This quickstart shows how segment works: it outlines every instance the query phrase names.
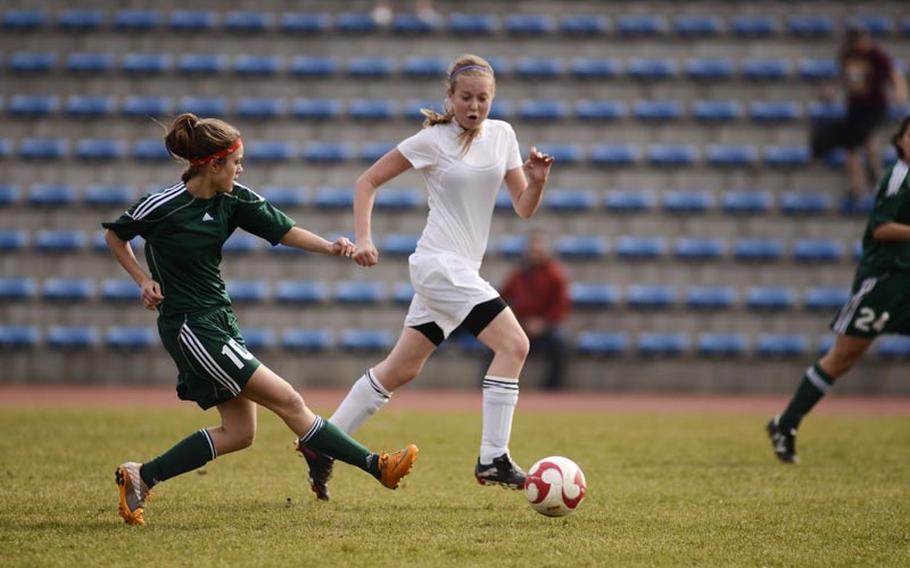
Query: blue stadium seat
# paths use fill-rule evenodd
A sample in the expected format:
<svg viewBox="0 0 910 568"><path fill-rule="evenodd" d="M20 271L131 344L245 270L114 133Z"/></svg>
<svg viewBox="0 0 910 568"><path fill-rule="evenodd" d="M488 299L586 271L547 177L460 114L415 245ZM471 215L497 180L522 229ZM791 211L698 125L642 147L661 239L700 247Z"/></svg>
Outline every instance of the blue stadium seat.
<svg viewBox="0 0 910 568"><path fill-rule="evenodd" d="M272 29L275 25L275 15L269 12L249 10L232 10L225 14L223 25L225 29L230 32L247 33L260 33Z"/></svg>
<svg viewBox="0 0 910 568"><path fill-rule="evenodd" d="M780 197L780 208L783 213L791 215L814 215L826 213L832 209L832 200L829 195L822 193L785 192Z"/></svg>
<svg viewBox="0 0 910 568"><path fill-rule="evenodd" d="M621 61L615 58L594 58L587 57L583 58L572 58L570 66L570 73L577 79L609 79L617 77L623 72L623 65Z"/></svg>
<svg viewBox="0 0 910 568"><path fill-rule="evenodd" d="M218 16L216 12L204 10L174 10L170 15L168 19L168 26L172 31L185 32L197 32L214 30L218 22Z"/></svg>
<svg viewBox="0 0 910 568"><path fill-rule="evenodd" d="M804 166L809 164L811 160L810 150L804 146L771 145L764 148L764 162L766 166L783 167L789 167Z"/></svg>
<svg viewBox="0 0 910 568"><path fill-rule="evenodd" d="M813 287L806 290L804 297L804 307L809 310L837 310L848 302L851 296L850 290L845 288L817 287Z"/></svg>
<svg viewBox="0 0 910 568"><path fill-rule="evenodd" d="M532 121L542 121L549 122L566 119L569 115L569 108L568 104L562 101L553 99L544 99L542 100L524 100L519 103L518 108L518 117L523 120Z"/></svg>
<svg viewBox="0 0 910 568"><path fill-rule="evenodd" d="M340 117L342 112L342 106L340 101L334 99L320 98L298 98L293 101L291 113L295 118L307 120L325 120L334 119Z"/></svg>
<svg viewBox="0 0 910 568"><path fill-rule="evenodd" d="M108 72L114 68L115 59L114 54L110 53L76 52L67 55L65 63L66 70L70 72L81 73L95 74Z"/></svg>
<svg viewBox="0 0 910 568"><path fill-rule="evenodd" d="M572 37L593 37L606 35L610 29L609 20L606 16L587 14L578 14L576 15L566 15L561 17L559 21L559 31L564 35Z"/></svg>
<svg viewBox="0 0 910 568"><path fill-rule="evenodd" d="M666 20L663 16L642 14L628 14L620 15L616 20L616 29L619 34L625 36L654 36L664 34L668 27Z"/></svg>
<svg viewBox="0 0 910 568"><path fill-rule="evenodd" d="M2 229L0 232L0 251L5 252L12 252L21 251L25 249L28 243L28 234L26 230L6 229Z"/></svg>
<svg viewBox="0 0 910 568"><path fill-rule="evenodd" d="M243 343L246 349L256 351L267 351L273 349L277 344L277 335L271 328L241 328L241 334L243 338Z"/></svg>
<svg viewBox="0 0 910 568"><path fill-rule="evenodd" d="M158 335L155 329L151 327L129 326L114 326L108 328L104 335L104 346L109 350L127 351L148 349L157 345L158 339Z"/></svg>
<svg viewBox="0 0 910 568"><path fill-rule="evenodd" d="M60 106L60 97L55 95L30 95L18 94L11 97L7 108L9 115L34 118L47 116L57 111Z"/></svg>
<svg viewBox="0 0 910 568"><path fill-rule="evenodd" d="M255 55L243 54L235 57L233 64L233 72L238 75L251 77L266 77L276 75L282 71L283 65L283 57L274 55Z"/></svg>
<svg viewBox="0 0 910 568"><path fill-rule="evenodd" d="M626 71L628 76L635 79L646 80L655 80L670 79L674 77L678 74L678 66L675 60L667 58L647 58L633 57L628 60Z"/></svg>
<svg viewBox="0 0 910 568"><path fill-rule="evenodd" d="M43 282L42 289L42 296L45 300L60 301L85 301L90 299L94 296L95 290L94 280L85 278L48 278Z"/></svg>
<svg viewBox="0 0 910 568"><path fill-rule="evenodd" d="M743 115L743 106L739 101L727 100L697 100L692 102L691 109L691 115L695 120L703 122L731 122L740 119Z"/></svg>
<svg viewBox="0 0 910 568"><path fill-rule="evenodd" d="M725 58L691 58L686 60L684 68L684 72L687 77L694 80L699 80L714 81L733 77L735 69L733 61Z"/></svg>
<svg viewBox="0 0 910 568"><path fill-rule="evenodd" d="M759 191L740 190L736 191L728 191L723 194L721 200L721 208L725 213L732 214L760 214L767 213L771 210L773 199L771 195L768 191Z"/></svg>
<svg viewBox="0 0 910 568"><path fill-rule="evenodd" d="M440 57L422 56L413 56L405 59L400 70L405 77L426 78L445 77L448 65L448 61L444 58Z"/></svg>
<svg viewBox="0 0 910 568"><path fill-rule="evenodd" d="M699 310L710 309L728 309L733 307L737 301L738 297L736 289L731 286L692 286L687 289L684 302L687 308Z"/></svg>
<svg viewBox="0 0 910 568"><path fill-rule="evenodd" d="M396 142L380 141L371 141L369 142L365 142L361 145L359 153L359 158L365 162L371 163L376 161L397 146Z"/></svg>
<svg viewBox="0 0 910 568"><path fill-rule="evenodd" d="M262 195L271 203L275 206L284 209L289 209L302 207L308 204L308 198L306 189L302 187L284 186L266 186L262 188Z"/></svg>
<svg viewBox="0 0 910 568"><path fill-rule="evenodd" d="M261 248L262 240L254 235L241 231L235 231L225 242L222 247L222 251L229 254L235 254L239 255L252 253Z"/></svg>
<svg viewBox="0 0 910 568"><path fill-rule="evenodd" d="M828 334L820 338L818 345L818 353L821 357L832 349L836 340L836 336L832 334Z"/></svg>
<svg viewBox="0 0 910 568"><path fill-rule="evenodd" d="M767 333L759 335L757 342L756 351L759 356L764 356L782 358L793 358L805 356L808 352L809 344L808 338L804 335L800 334L776 334Z"/></svg>
<svg viewBox="0 0 910 568"><path fill-rule="evenodd" d="M559 77L565 72L563 60L559 58L541 57L521 57L516 60L513 71L517 77L530 80L537 80L554 79Z"/></svg>
<svg viewBox="0 0 910 568"><path fill-rule="evenodd" d="M741 333L703 333L698 335L696 348L698 355L705 357L739 357L745 355L748 350L749 342L747 336Z"/></svg>
<svg viewBox="0 0 910 568"><path fill-rule="evenodd" d="M673 29L676 35L689 38L700 38L713 37L719 35L722 31L722 24L721 20L718 16L710 15L681 15L675 18Z"/></svg>
<svg viewBox="0 0 910 568"><path fill-rule="evenodd" d="M87 241L85 233L79 230L41 230L36 233L33 245L38 251L51 253L56 252L73 252L85 248Z"/></svg>
<svg viewBox="0 0 910 568"><path fill-rule="evenodd" d="M294 160L300 155L295 141L273 140L253 140L245 145L244 158L252 162L262 162L275 163L286 162Z"/></svg>
<svg viewBox="0 0 910 568"><path fill-rule="evenodd" d="M98 331L96 327L92 326L70 326L54 325L49 328L45 339L48 346L56 349L75 350L91 349L98 344Z"/></svg>
<svg viewBox="0 0 910 568"><path fill-rule="evenodd" d="M495 16L488 14L453 13L448 18L447 26L450 33L460 36L465 35L491 35L497 31L497 20Z"/></svg>
<svg viewBox="0 0 910 568"><path fill-rule="evenodd" d="M649 164L657 166L686 166L693 165L698 158L698 150L694 145L688 144L653 144L648 147L647 154L647 160Z"/></svg>
<svg viewBox="0 0 910 568"><path fill-rule="evenodd" d="M325 302L328 298L328 289L325 283L321 281L303 280L281 280L276 283L275 292L275 300L280 303L303 304L315 304Z"/></svg>
<svg viewBox="0 0 910 568"><path fill-rule="evenodd" d="M19 157L28 160L55 160L64 158L69 153L69 141L65 139L49 138L26 138L21 140L18 153Z"/></svg>
<svg viewBox="0 0 910 568"><path fill-rule="evenodd" d="M125 279L104 279L101 284L100 296L103 301L116 303L123 302L138 302L141 298L141 291L139 287L133 280L124 278Z"/></svg>
<svg viewBox="0 0 910 568"><path fill-rule="evenodd" d="M126 142L121 140L104 138L105 139L82 139L77 141L75 156L80 160L85 161L104 161L115 160L123 157L126 153Z"/></svg>
<svg viewBox="0 0 910 568"><path fill-rule="evenodd" d="M83 118L98 118L113 115L115 107L115 99L111 96L93 96L73 95L68 97L64 112L69 116Z"/></svg>
<svg viewBox="0 0 910 568"><path fill-rule="evenodd" d="M384 98L375 98L371 99L357 98L351 101L348 108L348 113L351 118L358 120L371 121L386 120L395 118L398 113L398 107L397 102L392 99Z"/></svg>
<svg viewBox="0 0 910 568"><path fill-rule="evenodd" d="M581 146L577 144L556 144L544 143L538 145L538 150L543 153L548 154L554 158L559 163L563 165L568 165L577 163L584 159L584 152Z"/></svg>
<svg viewBox="0 0 910 568"><path fill-rule="evenodd" d="M760 58L758 59L747 59L742 63L741 72L744 77L751 80L783 80L789 77L792 71L792 66L791 62L785 59L767 58Z"/></svg>
<svg viewBox="0 0 910 568"><path fill-rule="evenodd" d="M390 331L382 329L348 329L341 330L339 337L339 346L342 350L352 352L379 352L386 351L392 347L394 339L393 335Z"/></svg>
<svg viewBox="0 0 910 568"><path fill-rule="evenodd" d="M303 150L303 159L309 162L330 163L345 162L351 159L354 155L351 145L346 142L310 142Z"/></svg>
<svg viewBox="0 0 910 568"><path fill-rule="evenodd" d="M556 240L554 247L556 254L560 257L566 259L596 259L604 257L608 252L609 248L605 238L597 235L563 235Z"/></svg>
<svg viewBox="0 0 910 568"><path fill-rule="evenodd" d="M675 287L666 285L635 284L628 287L626 297L627 304L632 308L645 309L664 309L672 307L676 303L677 297L677 291Z"/></svg>
<svg viewBox="0 0 910 568"><path fill-rule="evenodd" d="M684 260L714 260L719 259L725 254L726 248L726 243L723 239L717 238L703 238L681 237L676 240L675 244L674 253L677 258Z"/></svg>
<svg viewBox="0 0 910 568"><path fill-rule="evenodd" d="M842 118L846 116L846 109L844 105L840 103L824 103L816 101L808 102L807 111L808 117L813 120L832 120Z"/></svg>
<svg viewBox="0 0 910 568"><path fill-rule="evenodd" d="M755 165L758 161L758 152L757 148L750 144L710 144L706 150L706 162L712 166L731 167L742 167Z"/></svg>
<svg viewBox="0 0 910 568"><path fill-rule="evenodd" d="M41 334L39 330L36 326L24 325L0 325L0 348L25 348L37 346L41 338Z"/></svg>
<svg viewBox="0 0 910 568"><path fill-rule="evenodd" d="M100 28L104 20L104 12L99 9L70 9L59 12L57 19L57 27L62 30L71 31L79 31L83 32L96 31Z"/></svg>
<svg viewBox="0 0 910 568"><path fill-rule="evenodd" d="M421 190L414 188L384 188L376 193L374 203L374 208L380 210L396 210L400 211L405 210L415 209L423 206L425 202Z"/></svg>
<svg viewBox="0 0 910 568"><path fill-rule="evenodd" d="M442 102L437 100L425 100L411 99L404 102L402 113L405 118L413 120L423 121L425 118L420 109L430 109L442 114L444 111Z"/></svg>
<svg viewBox="0 0 910 568"><path fill-rule="evenodd" d="M416 250L417 242L421 235L414 233L393 233L384 236L381 240L380 250L385 253L391 256L408 256Z"/></svg>
<svg viewBox="0 0 910 568"><path fill-rule="evenodd" d="M335 24L336 31L347 34L361 34L370 33L376 31L378 26L370 14L366 12L343 12L336 15Z"/></svg>
<svg viewBox="0 0 910 568"><path fill-rule="evenodd" d="M176 65L176 71L183 74L203 76L214 75L227 70L228 60L226 55L214 53L209 54L191 53L184 53L178 57Z"/></svg>
<svg viewBox="0 0 910 568"><path fill-rule="evenodd" d="M285 33L299 35L313 35L322 34L330 30L332 22L330 14L322 12L284 12L281 15L278 25L279 29Z"/></svg>
<svg viewBox="0 0 910 568"><path fill-rule="evenodd" d="M433 18L422 17L418 14L409 14L405 13L395 15L391 24L391 29L393 33L406 36L416 36L433 34L438 30L439 24L437 20Z"/></svg>
<svg viewBox="0 0 910 568"><path fill-rule="evenodd" d="M617 286L609 284L586 283L572 282L570 286L569 294L572 305L579 308L605 308L614 307L619 304L620 296L620 292Z"/></svg>
<svg viewBox="0 0 910 568"><path fill-rule="evenodd" d="M313 201L315 206L320 209L349 209L353 206L354 194L354 190L350 188L327 187L323 187L318 189L315 197Z"/></svg>
<svg viewBox="0 0 910 568"><path fill-rule="evenodd" d="M354 78L371 78L373 79L390 77L395 72L395 61L390 57L356 57L349 60L347 64L347 75Z"/></svg>
<svg viewBox="0 0 910 568"><path fill-rule="evenodd" d="M246 97L237 101L234 111L237 116L244 118L256 118L261 119L276 118L284 115L288 109L284 99L272 97Z"/></svg>
<svg viewBox="0 0 910 568"><path fill-rule="evenodd" d="M771 16L735 16L730 19L730 31L734 36L745 37L767 37L772 36L778 33L779 25L775 17Z"/></svg>
<svg viewBox="0 0 910 568"><path fill-rule="evenodd" d="M634 165L641 159L642 151L638 145L634 144L596 144L591 147L590 157L592 164L600 166L621 166Z"/></svg>
<svg viewBox="0 0 910 568"><path fill-rule="evenodd" d="M242 303L247 304L264 302L269 296L269 283L265 280L228 280L226 283L227 292L233 303Z"/></svg>
<svg viewBox="0 0 910 568"><path fill-rule="evenodd" d="M314 56L296 56L292 58L288 69L291 74L298 77L317 78L323 78L330 77L336 74L338 70L338 64L336 59L332 57Z"/></svg>
<svg viewBox="0 0 910 568"><path fill-rule="evenodd" d="M673 100L640 100L633 102L632 111L633 116L638 120L647 121L656 121L660 122L673 121L682 118L683 112L682 102Z"/></svg>
<svg viewBox="0 0 910 568"><path fill-rule="evenodd" d="M57 54L52 52L37 52L19 51L14 53L10 56L8 67L11 72L18 73L42 73L51 71L57 66L58 60Z"/></svg>
<svg viewBox="0 0 910 568"><path fill-rule="evenodd" d="M671 213L704 213L713 208L714 202L713 196L709 191L691 190L670 190L663 193L661 197L661 205L664 210Z"/></svg>
<svg viewBox="0 0 910 568"><path fill-rule="evenodd" d="M840 70L837 60L831 58L817 59L802 58L798 61L797 72L799 77L803 79L810 80L835 79L839 76Z"/></svg>
<svg viewBox="0 0 910 568"><path fill-rule="evenodd" d="M36 284L32 278L22 277L0 277L0 300L27 300L33 297L36 292Z"/></svg>
<svg viewBox="0 0 910 568"><path fill-rule="evenodd" d="M616 250L619 257L629 259L655 259L665 255L667 251L667 242L665 237L659 236L648 237L632 236L625 235L617 238Z"/></svg>
<svg viewBox="0 0 910 568"><path fill-rule="evenodd" d="M506 120L510 119L514 112L513 106L510 101L500 99L496 99L493 103L488 117L499 120Z"/></svg>
<svg viewBox="0 0 910 568"><path fill-rule="evenodd" d="M580 354L584 355L609 357L623 354L628 348L628 338L627 334L619 332L601 332L583 331L578 334L575 341L575 351Z"/></svg>
<svg viewBox="0 0 910 568"><path fill-rule="evenodd" d="M75 188L71 186L63 184L53 184L37 183L30 186L27 193L26 201L29 205L43 207L67 207L76 203L77 199L77 192Z"/></svg>
<svg viewBox="0 0 910 568"><path fill-rule="evenodd" d="M796 304L796 294L793 289L784 287L754 286L746 289L745 304L750 309L767 311L774 310L783 310L792 309Z"/></svg>
<svg viewBox="0 0 910 568"><path fill-rule="evenodd" d="M9 9L5 11L0 22L0 26L5 31L11 32L32 31L38 30L47 26L49 19L46 10L42 9Z"/></svg>
<svg viewBox="0 0 910 568"><path fill-rule="evenodd" d="M761 123L765 123L794 122L800 119L802 113L800 104L795 101L753 101L749 107L749 116L754 122Z"/></svg>
<svg viewBox="0 0 910 568"><path fill-rule="evenodd" d="M398 282L393 285L392 300L395 304L402 305L408 305L413 300L414 290L410 282Z"/></svg>
<svg viewBox="0 0 910 568"><path fill-rule="evenodd" d="M156 138L154 139L141 139L134 142L131 152L131 156L135 159L143 161L170 161L171 157L166 148L162 140Z"/></svg>
<svg viewBox="0 0 910 568"><path fill-rule="evenodd" d="M653 193L648 191L635 189L628 190L616 190L608 192L604 200L604 205L608 211L612 212L627 213L634 213L643 212L654 209L656 205L656 199Z"/></svg>
<svg viewBox="0 0 910 568"><path fill-rule="evenodd" d="M121 63L121 68L125 73L135 75L160 75L170 70L173 65L173 55L164 53L126 53L123 57Z"/></svg>
<svg viewBox="0 0 910 568"><path fill-rule="evenodd" d="M597 207L597 195L594 190L586 189L571 189L559 188L544 193L543 200L543 206L552 211L559 212L578 212L591 211Z"/></svg>
<svg viewBox="0 0 910 568"><path fill-rule="evenodd" d="M895 31L895 24L890 16L882 14L863 14L852 17L848 25L855 26L861 28L868 32L870 35L878 37L890 35Z"/></svg>
<svg viewBox="0 0 910 568"><path fill-rule="evenodd" d="M505 32L510 35L517 36L537 37L544 36L553 32L556 27L555 23L549 15L539 14L512 14L506 16L503 25Z"/></svg>
<svg viewBox="0 0 910 568"><path fill-rule="evenodd" d="M282 334L281 341L282 348L289 351L302 352L321 352L330 349L333 345L333 339L332 332L326 329L298 328L286 329Z"/></svg>
<svg viewBox="0 0 910 568"><path fill-rule="evenodd" d="M781 240L760 238L748 238L735 241L733 248L733 255L737 260L748 261L764 261L779 260L783 254L783 245Z"/></svg>
<svg viewBox="0 0 910 568"><path fill-rule="evenodd" d="M791 35L805 37L826 37L832 35L834 30L834 24L833 20L830 16L822 15L795 15L789 17L787 21L787 30Z"/></svg>
<svg viewBox="0 0 910 568"><path fill-rule="evenodd" d="M511 258L516 258L520 257L525 253L527 246L527 239L526 235L504 235L498 239L496 246L498 254L504 257ZM501 197L504 193L499 194Z"/></svg>
<svg viewBox="0 0 910 568"><path fill-rule="evenodd" d="M6 138L0 138L0 158L6 158L12 155L12 144L10 140ZM2 202L0 202L0 206L2 206ZM2 201L1 197L0 201Z"/></svg>
<svg viewBox="0 0 910 568"><path fill-rule="evenodd" d="M882 336L878 343L878 356L884 359L905 359L910 358L910 337L894 335Z"/></svg>
<svg viewBox="0 0 910 568"><path fill-rule="evenodd" d="M625 102L617 100L590 100L584 99L576 102L575 107L575 115L579 120L586 121L613 121L625 118L628 114L627 106Z"/></svg>
<svg viewBox="0 0 910 568"><path fill-rule="evenodd" d="M841 260L844 256L844 249L843 245L839 240L825 239L799 239L794 243L792 254L794 260L805 262L836 262Z"/></svg>
<svg viewBox="0 0 910 568"><path fill-rule="evenodd" d="M163 16L158 10L146 9L125 9L117 12L114 17L114 28L123 31L132 31L132 32L152 30L160 26L163 20Z"/></svg>
<svg viewBox="0 0 910 568"><path fill-rule="evenodd" d="M381 282L373 281L355 281L348 280L336 282L333 296L333 300L338 303L345 304L377 304L384 300L386 295L385 285Z"/></svg>
<svg viewBox="0 0 910 568"><path fill-rule="evenodd" d="M689 349L690 341L687 333L645 332L638 335L636 348L639 355L643 357L673 357L682 355Z"/></svg>

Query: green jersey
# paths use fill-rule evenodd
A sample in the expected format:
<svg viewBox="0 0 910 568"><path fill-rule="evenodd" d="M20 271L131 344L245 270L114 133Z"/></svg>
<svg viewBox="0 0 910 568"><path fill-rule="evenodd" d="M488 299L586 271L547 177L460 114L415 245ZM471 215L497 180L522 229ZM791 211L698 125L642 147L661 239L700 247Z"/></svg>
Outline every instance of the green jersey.
<svg viewBox="0 0 910 568"><path fill-rule="evenodd" d="M230 193L220 193L209 199L196 198L186 190L186 185L182 182L162 191L144 196L115 221L102 223L103 227L112 230L121 240L128 241L139 235L145 239L145 254L152 278L160 284L165 299L159 306L159 315L168 316L197 312L231 305L220 269L223 244L238 227L262 238L274 245L295 225L294 221L249 188L235 183Z"/></svg>
<svg viewBox="0 0 910 568"><path fill-rule="evenodd" d="M904 160L898 160L886 173L880 183L873 208L863 238L863 251L859 266L879 271L910 271L910 241L878 241L873 238L873 233L880 225L890 222L910 225L910 187L908 173L910 167Z"/></svg>

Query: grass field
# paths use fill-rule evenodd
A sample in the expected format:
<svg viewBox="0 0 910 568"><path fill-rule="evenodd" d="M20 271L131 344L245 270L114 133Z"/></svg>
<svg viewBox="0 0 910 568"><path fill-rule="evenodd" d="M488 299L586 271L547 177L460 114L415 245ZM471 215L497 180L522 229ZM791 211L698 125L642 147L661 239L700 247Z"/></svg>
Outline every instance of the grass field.
<svg viewBox="0 0 910 568"><path fill-rule="evenodd" d="M117 516L113 468L123 460L147 460L196 428L214 424L218 415L187 408L115 410L0 410L0 566L212 565L261 566L619 566L638 565L767 566L910 565L910 423L905 418L812 416L800 431L801 467L778 465L763 434L764 416L518 413L513 432L512 454L525 466L549 454L567 455L582 465L588 480L588 496L577 512L560 520L543 517L528 508L522 493L478 486L472 476L481 424L477 413L422 413L385 410L358 434L369 446L393 449L414 440L422 449L414 471L397 491L389 491L352 466L336 465L332 503L315 502L305 484L305 464L291 449L291 435L276 418L262 410L256 445L156 487L146 513L147 527L127 527Z"/></svg>

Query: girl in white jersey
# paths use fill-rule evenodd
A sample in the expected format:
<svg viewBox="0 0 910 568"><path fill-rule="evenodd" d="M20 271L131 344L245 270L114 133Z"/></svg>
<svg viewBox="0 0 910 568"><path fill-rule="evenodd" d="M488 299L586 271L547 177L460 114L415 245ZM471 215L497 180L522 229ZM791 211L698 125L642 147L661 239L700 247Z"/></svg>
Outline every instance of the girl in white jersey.
<svg viewBox="0 0 910 568"><path fill-rule="evenodd" d="M387 403L393 391L414 379L439 344L458 326L472 333L495 353L483 383L483 423L480 453L474 472L479 483L523 488L525 473L510 459L508 447L512 418L518 395L518 378L529 350L529 339L497 291L478 274L486 247L497 194L504 180L516 211L521 218L530 218L537 210L553 159L532 147L528 160L522 162L515 133L507 122L487 118L495 93L494 73L488 62L475 55L462 55L449 67L444 115L425 110L424 130L405 140L366 170L357 180L354 207L357 251L353 259L364 268L377 264L380 254L372 240L371 217L376 189L411 168L421 171L427 185L429 210L428 222L409 261L410 275L415 292L402 333L390 354L357 381L329 421L351 434L371 415ZM331 472L331 461L306 447L300 447L310 466L311 487L319 499L328 499L326 484Z"/></svg>

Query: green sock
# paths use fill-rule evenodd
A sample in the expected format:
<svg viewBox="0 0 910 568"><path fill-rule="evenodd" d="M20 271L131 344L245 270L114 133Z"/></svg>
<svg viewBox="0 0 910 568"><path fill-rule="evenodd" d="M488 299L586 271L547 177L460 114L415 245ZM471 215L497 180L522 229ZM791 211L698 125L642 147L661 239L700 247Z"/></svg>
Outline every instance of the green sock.
<svg viewBox="0 0 910 568"><path fill-rule="evenodd" d="M310 429L305 435L300 437L300 442L319 452L359 468L371 474L379 480L380 476L378 466L378 455L371 452L365 447L352 438L333 424L316 415L316 419Z"/></svg>
<svg viewBox="0 0 910 568"><path fill-rule="evenodd" d="M786 409L780 417L779 424L784 430L797 429L802 419L829 390L834 383L834 379L827 375L817 363L807 369L800 384Z"/></svg>
<svg viewBox="0 0 910 568"><path fill-rule="evenodd" d="M170 450L150 461L143 464L140 469L140 476L150 490L157 483L198 468L217 457L217 453L210 435L207 430L203 429L192 434L174 446Z"/></svg>

